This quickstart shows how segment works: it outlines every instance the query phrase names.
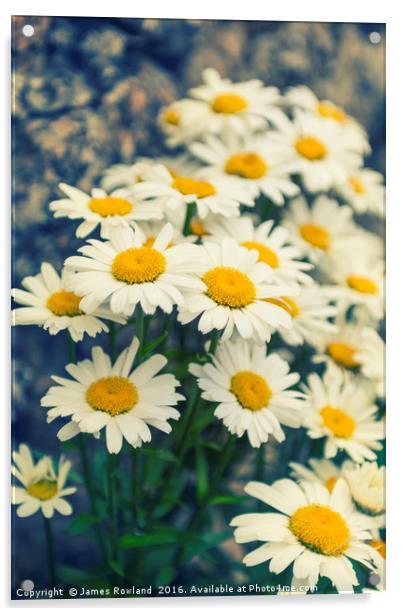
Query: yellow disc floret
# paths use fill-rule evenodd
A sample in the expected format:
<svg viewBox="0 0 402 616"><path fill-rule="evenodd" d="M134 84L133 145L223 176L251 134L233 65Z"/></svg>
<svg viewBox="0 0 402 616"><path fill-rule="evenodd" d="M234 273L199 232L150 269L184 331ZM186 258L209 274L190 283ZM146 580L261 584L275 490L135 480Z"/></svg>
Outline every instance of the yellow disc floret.
<svg viewBox="0 0 402 616"><path fill-rule="evenodd" d="M354 368L359 366L359 362L355 359L355 355L357 352L357 348L351 345L341 342L333 342L328 345L327 351L334 361L348 368Z"/></svg>
<svg viewBox="0 0 402 616"><path fill-rule="evenodd" d="M130 411L138 401L138 392L136 387L128 378L119 376L103 377L96 381L89 386L86 392L86 399L89 405L95 410L102 411L114 416Z"/></svg>
<svg viewBox="0 0 402 616"><path fill-rule="evenodd" d="M126 199L112 196L105 196L107 197L91 198L88 204L88 208L93 212L103 217L118 215L123 216L129 214L133 209L133 204Z"/></svg>
<svg viewBox="0 0 402 616"><path fill-rule="evenodd" d="M154 248L148 246L144 246L139 248L130 248L116 255L113 261L111 270L114 277L118 280L131 284L137 284L153 282L166 270L166 260L163 254Z"/></svg>
<svg viewBox="0 0 402 616"><path fill-rule="evenodd" d="M286 296L278 298L268 298L264 301L276 305L282 308L288 312L292 318L297 317L300 313L300 309L294 300Z"/></svg>
<svg viewBox="0 0 402 616"><path fill-rule="evenodd" d="M355 431L356 425L355 420L341 409L327 405L319 411L323 421L323 425L329 429L336 438L342 438L347 439L351 437Z"/></svg>
<svg viewBox="0 0 402 616"><path fill-rule="evenodd" d="M163 115L163 117L162 115L164 121L169 124L173 126L178 126L180 122L180 117L177 111L173 107L169 107L164 110Z"/></svg>
<svg viewBox="0 0 402 616"><path fill-rule="evenodd" d="M250 304L255 300L256 294L255 286L251 279L244 273L233 268L220 266L207 271L202 278L207 287L206 294L218 304L234 309L242 308Z"/></svg>
<svg viewBox="0 0 402 616"><path fill-rule="evenodd" d="M234 114L242 111L246 109L248 105L247 101L241 96L235 93L222 93L215 98L211 105L214 112L218 113L229 114Z"/></svg>
<svg viewBox="0 0 402 616"><path fill-rule="evenodd" d="M252 411L258 411L267 406L272 396L272 392L266 380L256 373L249 371L240 371L231 378L231 385L230 390L236 397L242 407Z"/></svg>
<svg viewBox="0 0 402 616"><path fill-rule="evenodd" d="M338 479L338 477L336 476L332 476L326 480L325 484L327 488L330 493L332 492Z"/></svg>
<svg viewBox="0 0 402 616"><path fill-rule="evenodd" d="M216 190L210 182L199 180L194 179L189 177L182 176L178 176L174 178L171 186L182 194L185 195L194 195L199 199L208 197L216 194Z"/></svg>
<svg viewBox="0 0 402 616"><path fill-rule="evenodd" d="M320 116L332 119L340 123L345 123L347 119L347 116L343 110L335 105L328 102L322 101L317 104L317 112Z"/></svg>
<svg viewBox="0 0 402 616"><path fill-rule="evenodd" d="M307 242L313 246L322 250L325 250L329 248L331 237L329 231L322 226L311 223L302 224L299 228L299 232L302 238Z"/></svg>
<svg viewBox="0 0 402 616"><path fill-rule="evenodd" d="M361 180L358 177L352 176L349 179L349 183L351 187L356 194L362 195L366 193L366 189L364 185Z"/></svg>
<svg viewBox="0 0 402 616"><path fill-rule="evenodd" d="M253 249L258 251L259 256L258 261L263 262L269 265L270 267L275 268L279 267L279 259L276 253L272 249L265 245L258 242L252 241L246 241L241 243L241 246L245 247L251 250Z"/></svg>
<svg viewBox="0 0 402 616"><path fill-rule="evenodd" d="M328 507L316 504L313 504L297 509L290 518L289 527L291 531L303 545L314 552L330 556L340 556L349 547L350 532L347 524L342 516L337 512Z"/></svg>
<svg viewBox="0 0 402 616"><path fill-rule="evenodd" d="M78 316L83 314L79 307L80 302L82 298L71 292L60 290L49 296L46 303L46 307L54 314L57 316L67 316L71 317Z"/></svg>
<svg viewBox="0 0 402 616"><path fill-rule="evenodd" d="M207 235L208 235L208 233L204 225L200 219L196 217L194 217L190 222L190 229L193 234L199 236L197 237L201 237Z"/></svg>
<svg viewBox="0 0 402 616"><path fill-rule="evenodd" d="M258 179L263 177L269 172L269 167L262 157L253 152L246 152L233 155L227 161L225 165L225 172L232 175L236 175L246 179Z"/></svg>
<svg viewBox="0 0 402 616"><path fill-rule="evenodd" d="M385 561L386 558L386 543L379 539L378 540L374 540L368 544L375 549L376 549Z"/></svg>
<svg viewBox="0 0 402 616"><path fill-rule="evenodd" d="M52 498L56 495L58 490L57 481L48 479L42 479L34 483L33 483L27 487L27 492L32 496L42 501L48 500Z"/></svg>
<svg viewBox="0 0 402 616"><path fill-rule="evenodd" d="M295 148L300 155L305 158L311 161L315 161L324 159L327 154L327 149L325 145L320 141L316 138L312 136L303 136L298 139L295 143Z"/></svg>
<svg viewBox="0 0 402 616"><path fill-rule="evenodd" d="M373 295L377 293L378 289L377 283L370 278L356 275L350 275L347 279L347 283L349 287L358 292L364 294L371 294Z"/></svg>

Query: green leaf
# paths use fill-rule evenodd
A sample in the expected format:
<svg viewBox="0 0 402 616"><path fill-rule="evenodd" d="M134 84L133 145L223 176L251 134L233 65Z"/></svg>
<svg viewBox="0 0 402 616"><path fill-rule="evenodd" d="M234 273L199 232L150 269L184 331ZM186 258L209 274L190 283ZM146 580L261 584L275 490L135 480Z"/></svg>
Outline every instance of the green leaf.
<svg viewBox="0 0 402 616"><path fill-rule="evenodd" d="M247 496L233 495L218 495L214 497L208 502L212 505L225 505L238 504L246 501L248 498Z"/></svg>
<svg viewBox="0 0 402 616"><path fill-rule="evenodd" d="M190 434L193 436L200 432L214 420L214 409L210 408L206 408L201 402L197 411L197 415L195 421L193 422Z"/></svg>
<svg viewBox="0 0 402 616"><path fill-rule="evenodd" d="M229 531L226 531L218 533L206 533L202 535L199 541L190 542L186 548L185 553L185 559L188 560L209 550L224 542L233 537L233 533Z"/></svg>
<svg viewBox="0 0 402 616"><path fill-rule="evenodd" d="M169 450L160 449L142 448L141 453L145 455L154 456L166 462L177 463L179 459Z"/></svg>
<svg viewBox="0 0 402 616"><path fill-rule="evenodd" d="M161 533L157 534L139 535L127 534L122 536L119 541L119 546L123 549L150 546L155 545L159 545L171 543L175 543L177 540L177 536L170 534L164 534Z"/></svg>
<svg viewBox="0 0 402 616"><path fill-rule="evenodd" d="M125 575L124 571L120 563L114 560L108 560L108 563L112 570L118 575L122 577L126 576Z"/></svg>
<svg viewBox="0 0 402 616"><path fill-rule="evenodd" d="M161 344L168 336L169 333L166 329L160 336L146 345L143 350L143 355L146 355L151 352Z"/></svg>
<svg viewBox="0 0 402 616"><path fill-rule="evenodd" d="M57 565L57 573L60 578L65 582L69 584L77 585L81 585L90 582L94 577L91 573L80 569L64 565Z"/></svg>
<svg viewBox="0 0 402 616"><path fill-rule="evenodd" d="M95 515L91 513L84 513L76 516L72 522L69 528L69 534L74 536L80 534L84 532L94 524L99 521L99 516Z"/></svg>
<svg viewBox="0 0 402 616"><path fill-rule="evenodd" d="M169 565L165 565L159 572L156 578L155 582L155 586L166 585L170 584L176 575L176 569Z"/></svg>
<svg viewBox="0 0 402 616"><path fill-rule="evenodd" d="M197 445L196 450L196 457L197 479L197 495L199 503L207 494L208 492L209 481L208 478L208 468L204 450L201 445Z"/></svg>

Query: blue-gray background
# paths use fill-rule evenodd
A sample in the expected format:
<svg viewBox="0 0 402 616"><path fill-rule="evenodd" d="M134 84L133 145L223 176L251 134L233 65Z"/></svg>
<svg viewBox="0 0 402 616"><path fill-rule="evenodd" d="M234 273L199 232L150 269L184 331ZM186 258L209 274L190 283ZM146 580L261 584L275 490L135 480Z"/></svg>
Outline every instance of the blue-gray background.
<svg viewBox="0 0 402 616"><path fill-rule="evenodd" d="M163 140L157 128L156 115L161 106L185 95L187 89L199 83L203 69L211 65L233 80L260 79L283 90L290 85L307 84L320 96L335 101L366 126L374 151L367 163L384 172L384 81L385 27L380 24L255 22L43 17L14 17L13 22L13 68L14 78L13 123L13 284L18 287L24 276L36 274L43 260L50 261L57 267L83 243L74 238L74 223L52 220L48 210L49 201L59 196L57 185L61 180L89 191L96 183L102 169L116 162L132 162L136 155L159 155L163 148ZM67 352L65 336L52 337L34 326L14 330L14 443L26 442L37 451L59 455L59 443L55 437L58 425L47 426L39 401L50 383L49 375L62 372ZM47 582L41 521L38 515L24 520L14 519L14 583L17 588L23 579L34 578L37 586ZM92 543L82 535L73 538L66 532L70 521L59 518L56 522L58 560L83 568L92 562ZM76 510L86 505L82 487L73 499ZM23 36L22 27L27 23L34 25L35 33L30 39ZM383 39L374 46L368 38L371 31L379 32ZM72 460L78 469L78 461L72 452Z"/></svg>

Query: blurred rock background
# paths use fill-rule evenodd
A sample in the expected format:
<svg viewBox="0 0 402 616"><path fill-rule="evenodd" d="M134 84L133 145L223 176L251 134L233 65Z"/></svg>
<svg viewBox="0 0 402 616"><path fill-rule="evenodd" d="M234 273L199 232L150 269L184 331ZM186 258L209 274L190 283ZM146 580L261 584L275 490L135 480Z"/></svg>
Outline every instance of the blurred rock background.
<svg viewBox="0 0 402 616"><path fill-rule="evenodd" d="M385 103L384 82L385 28L380 24L198 21L142 19L46 17L13 17L13 267L14 285L19 286L23 276L36 274L43 260L50 261L57 267L83 243L74 238L75 223L52 219L48 210L49 201L60 196L56 185L63 181L88 191L96 184L102 170L115 162L131 163L137 155L159 155L163 150L163 140L155 123L159 108L185 95L188 88L199 83L202 70L210 65L234 80L257 78L282 89L303 83L309 86L321 97L330 99L343 107L367 128L373 148L368 164L384 172L384 115ZM38 401L50 384L49 373L61 374L66 358L66 342L63 336L50 339L47 333L35 327L14 329L15 440L28 442L37 450L58 456L57 426L45 424L45 414ZM14 579L17 586L35 570L37 584L46 579L46 567L38 568L38 555L43 549L41 520L36 516L29 520L15 520L14 547L18 556L14 561ZM57 520L59 537L58 549L64 553L63 562L83 568L92 561L91 543L82 536L73 539L67 534L68 520ZM22 27L30 23L36 31L30 39L23 35ZM381 33L381 43L373 45L368 36L373 31ZM84 495L81 487L74 503L78 511ZM79 348L81 357L89 346L88 341Z"/></svg>

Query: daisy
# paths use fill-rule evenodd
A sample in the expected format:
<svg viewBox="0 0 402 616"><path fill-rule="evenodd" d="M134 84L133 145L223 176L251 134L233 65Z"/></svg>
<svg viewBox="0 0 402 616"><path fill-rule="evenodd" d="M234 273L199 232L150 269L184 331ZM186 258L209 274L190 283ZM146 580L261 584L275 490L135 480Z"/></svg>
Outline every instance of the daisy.
<svg viewBox="0 0 402 616"><path fill-rule="evenodd" d="M201 172L207 177L216 177L226 179L237 179L239 185L248 192L253 199L257 198L261 193L265 195L274 203L279 206L284 205L286 197L292 197L300 192L299 187L290 179L289 175L292 171L292 151L285 150L270 142L266 135L243 138L238 138L233 134L229 134L224 139L220 139L215 136L207 136L204 143L193 143L190 147L190 151L207 165Z"/></svg>
<svg viewBox="0 0 402 616"><path fill-rule="evenodd" d="M52 336L67 328L71 337L76 342L81 341L85 333L92 337L103 331L109 332L107 325L100 319L105 319L125 324L125 319L114 315L109 309L98 307L87 314L80 307L81 297L70 291L66 290L69 275L66 269L62 270L60 277L50 263L41 263L41 273L35 276L30 276L23 279L22 284L27 290L17 289L12 289L12 296L17 303L25 306L12 310L12 319L13 325L38 325L49 331Z"/></svg>
<svg viewBox="0 0 402 616"><path fill-rule="evenodd" d="M326 292L329 297L337 301L341 310L345 310L350 306L363 307L372 319L379 320L384 317L384 263L382 259L372 258L369 248L365 251L360 244L358 250L346 250L332 255L323 266L323 270L327 277L337 285L326 287Z"/></svg>
<svg viewBox="0 0 402 616"><path fill-rule="evenodd" d="M321 195L314 200L310 208L305 199L300 197L291 202L289 209L282 221L283 226L289 231L291 240L305 256L315 263L320 263L327 255L350 245L356 234L356 227L353 221L351 208L345 205L341 206L337 201L330 199L326 195Z"/></svg>
<svg viewBox="0 0 402 616"><path fill-rule="evenodd" d="M210 112L210 107L203 102L187 98L176 101L168 106L161 109L158 115L158 125L166 137L166 142L169 147L175 147L180 145L187 144L200 137L209 128Z"/></svg>
<svg viewBox="0 0 402 616"><path fill-rule="evenodd" d="M303 386L306 396L305 417L304 426L306 427L308 436L313 439L324 438L324 458L333 458L339 450L343 450L351 459L358 463L377 458L374 452L382 449L381 441L384 437L384 423L376 419L377 408L373 402L371 389L341 370L334 368L326 371L321 379L317 374L309 374L307 381L307 386Z"/></svg>
<svg viewBox="0 0 402 616"><path fill-rule="evenodd" d="M210 241L222 241L226 236L235 239L239 245L250 250L258 251L258 261L265 263L273 269L273 280L279 284L290 284L295 283L312 284L312 278L304 272L312 269L312 265L300 260L300 251L292 245L289 239L289 233L285 228L278 226L274 227L274 220L267 221L257 226L254 225L253 217L241 216L240 218L224 219L223 218L207 220L206 227L211 235Z"/></svg>
<svg viewBox="0 0 402 616"><path fill-rule="evenodd" d="M109 356L99 347L92 348L92 360L87 359L76 364L68 364L65 369L73 379L51 376L57 385L50 388L41 401L42 407L50 407L48 414L48 423L59 417L70 417L74 425L67 430L60 431L58 437L64 440L79 431L96 435L104 428L106 429L106 443L109 453L117 453L121 450L124 438L134 449L151 440L150 426L167 433L172 430L167 420L180 418L179 412L173 407L185 397L175 392L179 383L172 374L157 375L167 363L167 359L161 355L154 355L140 364L133 371L133 365L139 345L138 339L134 337L132 343L121 353L113 365Z"/></svg>
<svg viewBox="0 0 402 616"><path fill-rule="evenodd" d="M300 485L289 479L283 479L275 482L271 486L258 482L251 482L246 485L245 492L273 508L275 512L243 514L235 517L230 524L235 527L234 536L237 543L247 543L253 541L262 541L262 545L245 556L243 561L246 566L254 566L270 560L269 570L278 575L293 563L293 576L300 582L313 586L317 584L319 577L328 577L338 591L353 591L353 587L359 584L352 562L356 561L373 570L374 549L365 542L371 538L366 518L354 510L348 488L344 480L339 480L331 493L323 486L317 483L304 482Z"/></svg>
<svg viewBox="0 0 402 616"><path fill-rule="evenodd" d="M198 328L202 333L208 333L214 329L223 330L222 340L228 340L236 330L242 338L252 339L261 344L270 340L272 330L282 326L286 328L291 326L291 317L284 308L265 302L267 298L294 294L294 288L272 284L272 269L265 263L258 261L258 252L241 247L232 239L226 237L220 244L206 241L203 246L203 269L198 278L198 289L185 291L185 304L179 308L178 321L184 324L189 323L200 316Z"/></svg>
<svg viewBox="0 0 402 616"><path fill-rule="evenodd" d="M314 193L322 191L328 191L338 184L346 181L350 174L351 170L362 165L362 157L355 149L355 141L349 133L345 133L335 122L330 122L313 114L298 111L295 115L294 121L287 120L281 127L281 141L284 146L293 147L293 156L304 185L307 191Z"/></svg>
<svg viewBox="0 0 402 616"><path fill-rule="evenodd" d="M385 374L385 343L375 329L366 327L362 332L362 343L355 353L355 360L359 363L361 372L364 376L374 383L377 395L382 398L385 397L385 384L384 380Z"/></svg>
<svg viewBox="0 0 402 616"><path fill-rule="evenodd" d="M367 134L363 127L353 118L346 113L342 108L327 100L321 100L315 95L313 91L306 86L298 86L289 88L285 96L285 101L290 105L313 113L318 117L334 123L346 134L353 140L353 145L355 149L363 154L368 154L371 150L368 140Z"/></svg>
<svg viewBox="0 0 402 616"><path fill-rule="evenodd" d="M359 466L345 471L344 475L352 496L353 501L357 509L366 516L372 517L376 527L380 528L385 525L385 488L385 466L378 467L377 462L366 463Z"/></svg>
<svg viewBox="0 0 402 616"><path fill-rule="evenodd" d="M191 89L189 93L192 98L203 102L208 114L207 118L196 110L193 114L192 121L195 125L201 115L201 123L205 122L204 128L210 133L221 134L225 131L244 134L266 129L268 121L277 125L281 125L285 118L284 113L277 107L281 99L279 91L276 87L265 87L261 81L256 79L245 82L233 83L230 79L222 78L215 69L209 68L203 71L204 84Z"/></svg>
<svg viewBox="0 0 402 616"><path fill-rule="evenodd" d="M14 463L12 467L12 473L22 486L12 485L12 503L18 506L16 512L18 517L28 517L40 510L44 517L50 518L57 512L65 516L72 515L72 507L64 497L76 493L77 487L65 487L67 477L71 467L70 463L61 456L56 473L51 457L45 456L35 463L28 445L21 444L18 451L14 451L12 455Z"/></svg>
<svg viewBox="0 0 402 616"><path fill-rule="evenodd" d="M70 219L83 219L82 223L76 228L76 237L85 237L90 234L100 225L100 235L107 240L114 229L122 230L130 226L134 221L154 219L161 219L163 215L161 208L155 202L147 203L134 202L128 190L116 190L109 195L102 189L93 189L90 196L74 187L61 183L58 188L67 195L67 199L62 199L51 202L49 207L54 213L55 218L66 217Z"/></svg>
<svg viewBox="0 0 402 616"><path fill-rule="evenodd" d="M274 353L267 355L265 346L259 346L241 339L236 342L227 342L219 345L215 356L211 358L212 364L190 364L189 371L196 377L204 399L218 403L214 415L222 421L231 434L236 434L240 439L246 431L251 447L258 447L267 442L271 434L279 443L286 439L281 424L294 428L300 427L302 422L301 411L303 404L301 399L303 395L299 391L288 389L299 381L299 374L289 372L289 364Z"/></svg>
<svg viewBox="0 0 402 616"><path fill-rule="evenodd" d="M335 465L331 460L310 458L307 463L307 466L294 462L290 462L289 466L291 469L290 475L299 482L306 481L313 483L317 482L326 487L330 493L332 492L339 478L345 478L345 469L354 468L354 464L349 460L347 460L340 466Z"/></svg>
<svg viewBox="0 0 402 616"><path fill-rule="evenodd" d="M236 182L211 179L207 180L195 177L181 176L172 177L166 167L156 164L144 175L144 181L133 188L133 194L135 198L147 204L154 202L174 215L184 215L189 205L195 203L199 218L204 219L208 213L218 214L227 217L239 216L240 204L253 206L254 202L247 192L240 188Z"/></svg>
<svg viewBox="0 0 402 616"><path fill-rule="evenodd" d="M197 289L199 285L198 280L190 274L203 266L199 262L200 248L189 244L183 245L171 245L174 233L172 225L166 224L158 234L151 245L140 228L116 230L111 233L110 241L89 240L88 244L78 250L85 256L76 256L66 259L66 266L74 272L69 278L69 289L83 297L80 303L80 309L86 311L95 310L104 300L109 300L111 311L116 314L132 315L138 303L146 314L153 314L159 306L166 314L171 312L174 305L183 303L183 297L180 289L184 288Z"/></svg>
<svg viewBox="0 0 402 616"><path fill-rule="evenodd" d="M385 217L385 188L383 184L383 177L381 173L367 168L353 170L347 180L334 187L340 196L358 213L372 213L381 217Z"/></svg>

